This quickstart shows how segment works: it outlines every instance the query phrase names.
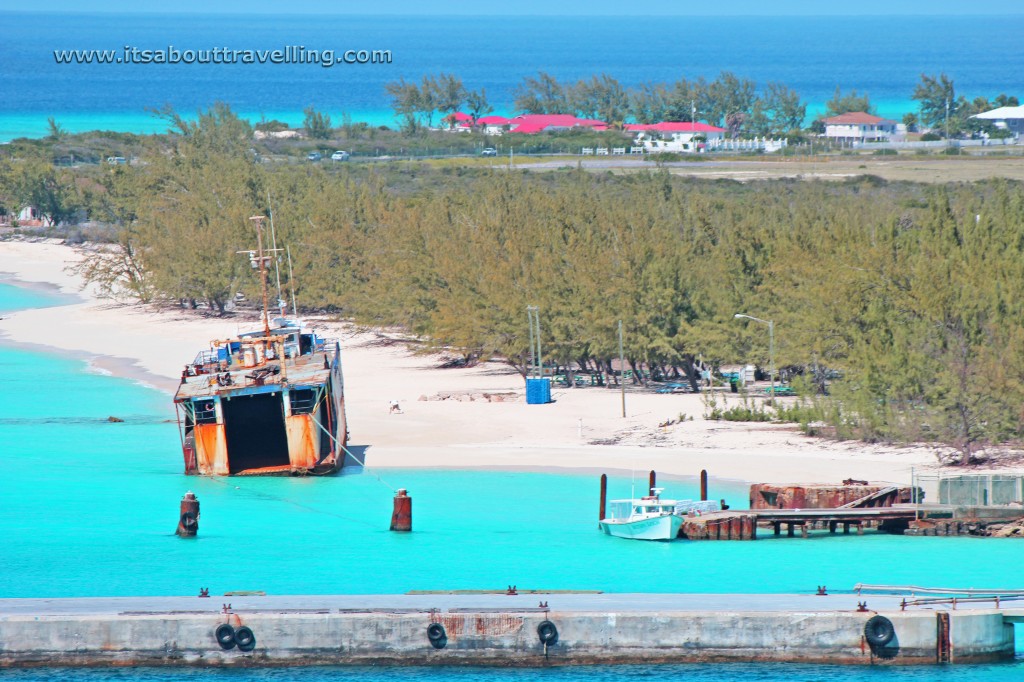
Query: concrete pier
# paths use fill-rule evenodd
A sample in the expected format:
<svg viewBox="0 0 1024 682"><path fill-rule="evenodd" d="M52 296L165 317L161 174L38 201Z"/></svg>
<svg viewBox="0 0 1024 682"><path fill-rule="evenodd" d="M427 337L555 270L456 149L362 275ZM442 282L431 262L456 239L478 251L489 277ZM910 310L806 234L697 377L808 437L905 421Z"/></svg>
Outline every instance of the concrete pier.
<svg viewBox="0 0 1024 682"><path fill-rule="evenodd" d="M871 611L857 612L858 595L549 594L482 594L196 597L0 600L0 667L128 665L201 665L240 666L338 664L543 666L555 664L711 661L784 661L856 664L935 664L944 650L952 663L979 662L1013 657L1013 623L1024 615L1024 610L995 609L992 604L901 611L899 597L867 596ZM877 613L890 620L896 635L884 647L872 647L865 637L865 623ZM239 631L247 627L256 640L251 652L224 646L215 633L226 622Z"/></svg>

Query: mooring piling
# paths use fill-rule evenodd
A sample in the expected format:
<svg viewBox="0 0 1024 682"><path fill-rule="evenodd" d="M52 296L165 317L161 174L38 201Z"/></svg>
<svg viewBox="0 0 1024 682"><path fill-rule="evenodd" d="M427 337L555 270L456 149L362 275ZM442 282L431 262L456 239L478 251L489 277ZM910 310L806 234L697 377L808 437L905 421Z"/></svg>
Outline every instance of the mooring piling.
<svg viewBox="0 0 1024 682"><path fill-rule="evenodd" d="M198 523L200 512L200 504L193 492L187 491L180 502L179 515L179 522L176 529L175 534L181 537L196 537L198 530Z"/></svg>
<svg viewBox="0 0 1024 682"><path fill-rule="evenodd" d="M412 499L407 493L407 489L398 489L393 499L393 509L390 527L390 531L407 532L412 531Z"/></svg>

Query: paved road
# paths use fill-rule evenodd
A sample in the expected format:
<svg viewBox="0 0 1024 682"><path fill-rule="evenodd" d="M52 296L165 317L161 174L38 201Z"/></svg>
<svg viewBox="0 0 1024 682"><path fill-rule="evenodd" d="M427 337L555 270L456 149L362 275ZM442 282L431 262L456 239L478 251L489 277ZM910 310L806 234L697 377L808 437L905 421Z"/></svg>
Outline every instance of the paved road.
<svg viewBox="0 0 1024 682"><path fill-rule="evenodd" d="M838 594L826 596L783 594L536 594L512 596L501 594L470 595L428 594L424 595L306 595L279 596L139 597L32 599L0 599L0 619L9 616L27 616L220 612L223 604L230 603L235 612L364 612L488 610L503 611L540 611L539 602L545 601L553 612L666 612L670 611L715 612L811 612L856 610L859 601L866 601L872 611L898 611L901 596ZM994 609L995 604L989 601L958 604L957 609ZM949 608L942 604L933 608Z"/></svg>

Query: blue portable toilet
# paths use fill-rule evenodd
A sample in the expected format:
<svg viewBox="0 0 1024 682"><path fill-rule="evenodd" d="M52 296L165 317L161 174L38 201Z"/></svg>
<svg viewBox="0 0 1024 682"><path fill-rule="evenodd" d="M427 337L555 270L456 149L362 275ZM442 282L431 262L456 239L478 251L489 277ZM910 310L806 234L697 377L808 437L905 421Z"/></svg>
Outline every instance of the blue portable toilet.
<svg viewBox="0 0 1024 682"><path fill-rule="evenodd" d="M545 404L551 402L551 387L550 378L526 378L526 390L527 404Z"/></svg>

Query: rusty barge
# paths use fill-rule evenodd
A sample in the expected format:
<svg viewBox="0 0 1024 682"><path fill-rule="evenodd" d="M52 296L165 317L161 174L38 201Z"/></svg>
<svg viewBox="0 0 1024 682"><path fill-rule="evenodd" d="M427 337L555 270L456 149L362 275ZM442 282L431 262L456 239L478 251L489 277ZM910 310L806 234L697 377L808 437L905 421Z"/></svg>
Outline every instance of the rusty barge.
<svg viewBox="0 0 1024 682"><path fill-rule="evenodd" d="M185 368L174 398L186 474L204 475L319 475L335 473L345 465L347 434L340 344L281 316L271 325L267 309L266 272L273 250L262 249L262 217L256 217L258 250L247 252L253 268L258 269L263 288L263 329L212 342L209 348L201 351Z"/></svg>

